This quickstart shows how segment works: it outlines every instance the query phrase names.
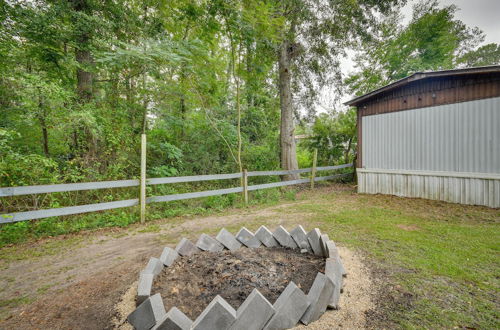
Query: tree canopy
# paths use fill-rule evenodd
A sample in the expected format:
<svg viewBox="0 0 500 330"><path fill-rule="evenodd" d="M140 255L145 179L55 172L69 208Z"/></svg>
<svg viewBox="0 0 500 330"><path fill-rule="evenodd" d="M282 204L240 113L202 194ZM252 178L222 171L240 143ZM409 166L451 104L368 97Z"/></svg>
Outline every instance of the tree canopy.
<svg viewBox="0 0 500 330"><path fill-rule="evenodd" d="M81 0L56 1L50 0L4 2L0 13L0 186L130 178L138 176L140 133L148 134L148 176L165 176L230 172L247 168L252 170L291 169L298 167L295 143L297 129L310 137L298 146L299 158L318 147L320 161L329 164L351 161L355 156L355 116L353 111L334 106L318 116L315 111L322 88L329 87L339 93L362 93L417 71L499 63L500 48L497 44L482 45L483 35L478 29L469 27L454 17L456 6L440 7L434 0L417 3L409 24L403 24L399 8L405 1L390 0L378 1L243 0L113 1ZM343 81L339 61L352 48L358 49L355 72Z"/></svg>
<svg viewBox="0 0 500 330"><path fill-rule="evenodd" d="M356 69L345 81L348 91L353 94L362 94L419 71L430 71L456 68L466 66L476 66L500 64L498 53L499 45L491 44L476 48L484 41L484 33L476 27L469 27L454 16L459 7L453 5L440 7L436 0L420 1L414 5L412 16L408 24L403 24L400 10L396 7L387 15L382 17L376 30L365 42L361 43L362 47L355 60Z"/></svg>

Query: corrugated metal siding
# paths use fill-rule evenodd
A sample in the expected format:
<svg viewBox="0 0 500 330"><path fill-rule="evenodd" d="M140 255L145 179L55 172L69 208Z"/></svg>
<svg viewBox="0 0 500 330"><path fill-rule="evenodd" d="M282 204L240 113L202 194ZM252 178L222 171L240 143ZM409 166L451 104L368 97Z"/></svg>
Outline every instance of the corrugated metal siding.
<svg viewBox="0 0 500 330"><path fill-rule="evenodd" d="M500 208L500 180L496 179L484 179L457 177L436 176L426 175L382 173L358 172L358 192L374 194L379 193L407 197L423 198L464 204L477 205L482 205L496 208Z"/></svg>
<svg viewBox="0 0 500 330"><path fill-rule="evenodd" d="M362 148L363 162L363 167L367 169L390 169L490 173L500 173L500 97L479 100L369 116L363 116L361 125L363 140Z"/></svg>

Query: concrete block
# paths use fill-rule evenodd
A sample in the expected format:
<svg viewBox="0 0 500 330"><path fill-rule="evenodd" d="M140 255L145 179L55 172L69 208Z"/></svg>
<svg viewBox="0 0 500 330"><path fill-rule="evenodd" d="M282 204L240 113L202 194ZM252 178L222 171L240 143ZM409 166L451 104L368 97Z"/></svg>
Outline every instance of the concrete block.
<svg viewBox="0 0 500 330"><path fill-rule="evenodd" d="M306 234L310 245L315 255L319 256L323 256L323 252L320 241L321 233L319 229L315 228Z"/></svg>
<svg viewBox="0 0 500 330"><path fill-rule="evenodd" d="M338 260L339 266L342 271L343 277L347 274L342 264L338 250L334 242L333 241L328 239L328 235L322 235L321 237L321 241L323 246L324 254L325 258L334 258Z"/></svg>
<svg viewBox="0 0 500 330"><path fill-rule="evenodd" d="M185 238L182 238L182 239L178 244L175 249L178 254L182 256L190 256L195 253L200 251L191 241Z"/></svg>
<svg viewBox="0 0 500 330"><path fill-rule="evenodd" d="M127 318L128 322L137 330L149 330L158 323L166 314L162 299L159 293L152 296L147 299L136 308Z"/></svg>
<svg viewBox="0 0 500 330"><path fill-rule="evenodd" d="M331 298L327 307L337 309L339 305L340 296L341 292L341 289L343 285L343 279L340 267L336 258L327 258L325 265L325 275L334 283L335 287Z"/></svg>
<svg viewBox="0 0 500 330"><path fill-rule="evenodd" d="M279 244L273 236L272 232L266 227L262 226L256 231L255 236L267 247L275 247L279 246Z"/></svg>
<svg viewBox="0 0 500 330"><path fill-rule="evenodd" d="M310 303L308 302L307 297L292 281L286 288L277 299L273 306L275 313L264 327L265 330L271 330L286 329L294 327L300 319L307 309Z"/></svg>
<svg viewBox="0 0 500 330"><path fill-rule="evenodd" d="M188 318L184 313L175 307L172 307L169 311L151 330L190 330L192 325L193 321Z"/></svg>
<svg viewBox="0 0 500 330"><path fill-rule="evenodd" d="M281 226L277 227L273 233L273 236L278 242L281 246L291 248L293 249L298 247L288 231L282 226L280 225Z"/></svg>
<svg viewBox="0 0 500 330"><path fill-rule="evenodd" d="M232 251L239 249L242 245L234 236L234 235L224 228L222 228L216 237L216 240L226 247L228 249Z"/></svg>
<svg viewBox="0 0 500 330"><path fill-rule="evenodd" d="M158 275L163 269L163 264L160 260L160 259L153 257L151 257L148 262L147 266L146 267L143 271L142 273L150 273L156 275Z"/></svg>
<svg viewBox="0 0 500 330"><path fill-rule="evenodd" d="M304 249L305 249L312 252L312 249L309 243L307 238L307 234L303 227L300 225L290 231L290 234L293 239L299 248Z"/></svg>
<svg viewBox="0 0 500 330"><path fill-rule="evenodd" d="M212 252L218 252L223 250L224 246L215 239L208 235L203 233L198 240L196 244L197 247L202 250Z"/></svg>
<svg viewBox="0 0 500 330"><path fill-rule="evenodd" d="M324 312L325 312L333 294L335 286L333 282L325 275L319 272L316 277L310 290L307 296L307 299L310 304L308 308L304 314L301 318L301 322L306 325L319 319Z"/></svg>
<svg viewBox="0 0 500 330"><path fill-rule="evenodd" d="M333 258L337 259L337 261L341 270L342 275L346 277L347 273L340 258L339 254L338 249L335 244L332 240L327 240L328 236L329 235L322 235L322 240L324 243L323 242L325 254L326 259L327 258Z"/></svg>
<svg viewBox="0 0 500 330"><path fill-rule="evenodd" d="M195 321L192 326L192 330L224 330L229 329L232 324L236 319L236 312L223 298L218 295L211 302L205 309L198 317Z"/></svg>
<svg viewBox="0 0 500 330"><path fill-rule="evenodd" d="M237 239L246 246L250 248L257 248L261 246L261 242L254 234L244 227L242 227L238 233L237 232L236 239Z"/></svg>
<svg viewBox="0 0 500 330"><path fill-rule="evenodd" d="M140 274L140 275L138 284L136 304L139 305L145 301L150 296L154 277L154 274L150 273L144 273L144 272Z"/></svg>
<svg viewBox="0 0 500 330"><path fill-rule="evenodd" d="M269 301L255 288L239 308L236 313L236 321L232 325L230 329L233 330L239 330L243 329L248 330L261 330L275 312L273 307Z"/></svg>
<svg viewBox="0 0 500 330"><path fill-rule="evenodd" d="M326 242L329 241L329 238L327 234L322 234L320 237L320 242L323 254L325 257L328 255L327 247L326 246Z"/></svg>
<svg viewBox="0 0 500 330"><path fill-rule="evenodd" d="M339 267L341 271L342 276L344 276L344 278L347 274L347 272L345 268L344 267L339 255L337 255L336 258L339 265Z"/></svg>
<svg viewBox="0 0 500 330"><path fill-rule="evenodd" d="M326 251L325 258L333 258L339 255L338 250L335 244L332 240L330 240L325 243L326 247Z"/></svg>
<svg viewBox="0 0 500 330"><path fill-rule="evenodd" d="M165 247L160 257L160 259L162 262L164 266L171 266L177 257L179 257L179 255L175 250L170 248L171 247Z"/></svg>

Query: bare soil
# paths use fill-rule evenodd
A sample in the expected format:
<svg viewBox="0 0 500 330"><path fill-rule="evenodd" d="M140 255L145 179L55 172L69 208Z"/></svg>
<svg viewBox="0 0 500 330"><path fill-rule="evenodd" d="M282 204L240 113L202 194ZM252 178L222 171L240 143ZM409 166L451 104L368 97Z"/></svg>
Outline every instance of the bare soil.
<svg viewBox="0 0 500 330"><path fill-rule="evenodd" d="M222 296L233 308L237 309L254 289L255 287L273 304L291 280L307 294L318 272L324 272L325 262L323 258L307 253L301 253L297 250L278 248L244 248L236 251L208 252L199 253L189 257L181 257L170 267L166 267L162 273L156 278L153 287L153 293L161 293L166 310L175 306L185 313L189 317L194 320L217 295Z"/></svg>

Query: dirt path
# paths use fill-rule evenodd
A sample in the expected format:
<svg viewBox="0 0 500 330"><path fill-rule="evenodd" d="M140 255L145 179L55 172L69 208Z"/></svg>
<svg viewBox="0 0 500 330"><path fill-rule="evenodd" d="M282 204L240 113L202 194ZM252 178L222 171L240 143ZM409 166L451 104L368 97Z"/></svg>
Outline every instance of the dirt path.
<svg viewBox="0 0 500 330"><path fill-rule="evenodd" d="M201 232L214 233L223 226L234 232L237 227L243 225L255 229L261 224L266 224L272 227L281 224L289 228L302 222L303 215L297 213L289 214L283 212L290 203L261 209L233 210L229 215L184 219L178 219L159 221L145 226L83 234L64 238L52 239L17 248L16 253L23 256L22 260L0 260L0 286L1 314L0 329L105 329L113 327L111 320L116 316L115 306L129 290L141 268L145 266L150 256L159 255L164 246L174 247L180 237L187 236L194 240ZM341 310L329 312L318 322L317 329L330 328L334 325L352 329L362 327L364 320L363 311L370 308L371 304L369 297L371 283L359 256L341 247L341 254L348 270L352 271L352 275L347 279ZM297 200L294 205L305 202ZM16 307L16 302L23 302ZM314 224L306 224L308 228ZM354 300L357 304L349 304Z"/></svg>

